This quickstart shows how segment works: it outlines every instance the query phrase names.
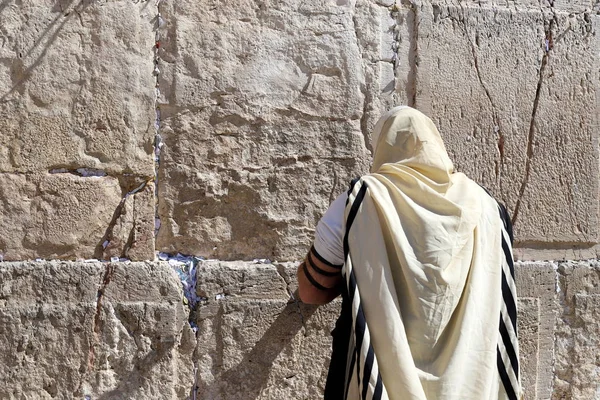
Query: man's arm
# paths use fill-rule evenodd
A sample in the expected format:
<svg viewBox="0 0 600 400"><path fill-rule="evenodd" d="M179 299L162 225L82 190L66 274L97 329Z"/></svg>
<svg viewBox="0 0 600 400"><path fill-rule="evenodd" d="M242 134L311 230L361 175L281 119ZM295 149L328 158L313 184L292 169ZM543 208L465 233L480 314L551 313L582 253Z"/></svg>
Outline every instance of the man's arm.
<svg viewBox="0 0 600 400"><path fill-rule="evenodd" d="M340 294L340 284L342 283L341 266L332 264L328 262L316 253L313 246L307 255L304 261L299 267L297 272L298 284L298 292L300 299L303 303L320 305L328 303Z"/></svg>

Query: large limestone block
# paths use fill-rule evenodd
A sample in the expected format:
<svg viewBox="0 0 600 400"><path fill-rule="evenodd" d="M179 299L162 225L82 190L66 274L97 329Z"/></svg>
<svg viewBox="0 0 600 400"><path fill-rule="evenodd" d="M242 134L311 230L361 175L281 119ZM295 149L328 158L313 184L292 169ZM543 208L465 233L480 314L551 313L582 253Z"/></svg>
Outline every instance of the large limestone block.
<svg viewBox="0 0 600 400"><path fill-rule="evenodd" d="M129 398L184 399L193 384L192 364L189 355L193 350L195 342L182 305L180 285L174 274L166 264L78 263L39 262L35 263L0 263L0 342L2 349L0 353L0 399L34 398L38 399L65 398L120 399Z"/></svg>
<svg viewBox="0 0 600 400"><path fill-rule="evenodd" d="M153 176L152 152L154 111L153 107L154 79L152 75L154 34L152 20L157 12L146 2L122 1L97 2L64 0L56 1L6 0L0 8L0 172L30 172L61 168L75 169L84 167L101 169L111 173L131 173L147 177Z"/></svg>
<svg viewBox="0 0 600 400"><path fill-rule="evenodd" d="M162 251L197 254L224 259L296 259L302 256L311 240L315 223L331 201L348 186L350 179L366 171L369 161L368 142L373 121L392 99L394 78L389 69L392 55L382 50L382 38L394 35L389 9L371 2L308 1L219 3L207 0L202 2L192 1L163 2L160 6L165 25L161 32L160 52L161 130L165 145L161 154L159 189L159 214L161 223L156 246Z"/></svg>
<svg viewBox="0 0 600 400"><path fill-rule="evenodd" d="M198 271L198 293L208 297L197 309L196 318L199 328L196 354L198 366L198 398L203 400L232 399L247 400L270 399L321 399L326 378L331 348L331 330L339 309L338 303L318 308L297 303L290 299L289 293L295 291L294 266L257 265L249 263L205 263Z"/></svg>
<svg viewBox="0 0 600 400"><path fill-rule="evenodd" d="M597 101L599 40L597 35L598 17L591 12L571 13L564 4L560 9L524 4L517 6L487 6L425 2L414 10L418 24L408 39L416 42L416 106L431 116L441 131L456 167L492 190L498 199L506 203L515 223L517 246L564 249L572 246L590 246L598 240L598 119L600 114Z"/></svg>
<svg viewBox="0 0 600 400"><path fill-rule="evenodd" d="M555 389L553 399L597 399L600 395L600 264L596 261L588 262L569 262L561 263L558 270L562 301L562 312L558 321L556 338Z"/></svg>
<svg viewBox="0 0 600 400"><path fill-rule="evenodd" d="M554 336L558 307L556 275L556 264L548 262L543 262L532 263L527 262L515 264L518 301L518 326L520 353L521 382L526 400L549 399L552 394L554 356Z"/></svg>
<svg viewBox="0 0 600 400"><path fill-rule="evenodd" d="M177 127L163 129L167 144L162 153L159 181L159 196L158 209L161 225L157 238L157 249L164 251L203 255L222 259L283 258L299 258L312 238L314 224L328 205L338 194L347 189L351 177L358 174L361 167L360 160L354 159L350 149L361 149L362 137L355 123L338 123L341 138L331 142L343 142L334 156L326 147L326 138L306 138L326 129L327 121L299 121L294 118L278 118L278 125L291 128L281 132L263 125L256 134L263 138L248 139L225 136L212 137L207 131L205 141L198 137L211 126L203 123L199 115L183 115L171 118L170 123L177 123ZM305 142L297 145L298 150L291 152L284 148L302 139L303 134ZM190 140L175 135L185 136L186 131L194 138ZM314 153L325 153L324 158ZM173 141L167 138L173 132Z"/></svg>
<svg viewBox="0 0 600 400"><path fill-rule="evenodd" d="M277 268L271 264L211 261L202 261L197 268L198 283L197 291L199 296L211 299L223 296L229 298L240 297L244 300L253 299L259 300L266 299L289 299L289 281L288 272L281 265Z"/></svg>
<svg viewBox="0 0 600 400"><path fill-rule="evenodd" d="M96 2L8 0L0 8L0 176L2 196L0 206L0 250L5 259L58 258L64 259L126 257L137 260L154 259L154 196L150 187L121 203L126 193L153 178L154 102L153 52L154 36L152 20L156 13L147 3L127 1ZM62 172L71 177L45 176L48 172ZM90 175L103 177L77 178Z"/></svg>
<svg viewBox="0 0 600 400"><path fill-rule="evenodd" d="M117 178L106 176L84 177L69 173L45 174L24 174L0 173L0 256L5 260L22 260L39 258L50 259L85 259L92 258L105 259L115 256L141 260L154 258L154 193L152 184L144 185L140 191L131 194L123 187L130 187L131 183L120 182Z"/></svg>
<svg viewBox="0 0 600 400"><path fill-rule="evenodd" d="M103 281L104 267L98 263L80 263L76 264L51 261L53 262L33 262L13 263L5 262L0 264L0 305L5 309L10 305L16 305L20 303L35 302L35 299L43 299L47 303L66 303L71 304L96 302L99 282Z"/></svg>

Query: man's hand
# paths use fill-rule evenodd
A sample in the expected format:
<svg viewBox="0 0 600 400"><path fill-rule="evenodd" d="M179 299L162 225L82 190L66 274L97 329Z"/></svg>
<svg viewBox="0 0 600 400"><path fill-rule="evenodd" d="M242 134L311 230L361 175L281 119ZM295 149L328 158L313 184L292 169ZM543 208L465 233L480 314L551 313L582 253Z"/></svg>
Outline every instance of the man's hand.
<svg viewBox="0 0 600 400"><path fill-rule="evenodd" d="M306 304L314 304L318 305L327 304L340 294L340 285L342 283L341 266L335 266L327 262L321 257L317 255L312 247L304 261L299 267L297 272L298 286L298 293L302 302Z"/></svg>

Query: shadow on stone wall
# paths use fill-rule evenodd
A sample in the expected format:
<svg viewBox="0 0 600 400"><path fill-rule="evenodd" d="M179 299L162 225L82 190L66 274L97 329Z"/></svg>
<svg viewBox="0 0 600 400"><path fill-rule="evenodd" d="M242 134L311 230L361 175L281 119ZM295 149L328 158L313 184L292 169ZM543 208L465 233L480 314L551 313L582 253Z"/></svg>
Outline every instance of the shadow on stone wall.
<svg viewBox="0 0 600 400"><path fill-rule="evenodd" d="M308 390L309 398L320 395L325 376L319 377L320 384L310 385L306 378L308 374L313 379L316 371L327 371L322 366L329 361L324 359L329 356L322 351L328 348L329 330L319 328L315 338L315 327L319 324L320 316L315 316L318 307L303 305L293 302L286 304L280 301L260 300L249 304L245 302L224 302L218 305L218 311L206 319L200 318L200 338L214 334L215 340L210 348L199 338L197 360L203 360L208 356L212 358L211 374L199 369L197 399L228 399L251 400L284 396L289 389L300 390ZM309 388L296 387L301 384L315 387ZM295 398L304 398L296 394ZM210 326L209 332L205 329Z"/></svg>

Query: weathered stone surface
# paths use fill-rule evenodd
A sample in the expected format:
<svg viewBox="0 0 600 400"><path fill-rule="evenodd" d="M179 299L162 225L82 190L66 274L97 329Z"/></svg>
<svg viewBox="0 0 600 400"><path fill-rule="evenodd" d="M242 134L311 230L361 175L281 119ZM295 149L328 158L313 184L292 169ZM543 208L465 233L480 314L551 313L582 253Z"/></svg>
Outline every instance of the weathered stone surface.
<svg viewBox="0 0 600 400"><path fill-rule="evenodd" d="M293 399L320 398L325 384L330 348L330 334L336 307L331 306L317 310L303 306L298 310L298 305L279 300L251 300L243 303L224 300L218 304L204 306L199 321L199 346L196 353L199 357L198 392L201 399Z"/></svg>
<svg viewBox="0 0 600 400"><path fill-rule="evenodd" d="M33 172L59 168L75 169L84 167L101 169L113 173L132 173L148 177L153 175L152 149L154 112L153 107L152 47L154 42L152 19L153 11L143 2L122 1L98 2L63 0L57 2L28 0L22 1L3 1L0 14L0 172Z"/></svg>
<svg viewBox="0 0 600 400"><path fill-rule="evenodd" d="M5 260L31 259L39 257L44 258L93 258L97 247L101 249L104 235L113 215L121 200L121 190L117 179L110 177L101 177L83 178L71 174L37 175L13 174L0 174L0 190L2 201L0 205L0 248Z"/></svg>
<svg viewBox="0 0 600 400"><path fill-rule="evenodd" d="M526 399L549 399L552 394L554 355L554 334L558 308L555 263L545 262L535 263L517 263L515 267L519 312L518 329L519 337L522 383Z"/></svg>
<svg viewBox="0 0 600 400"><path fill-rule="evenodd" d="M209 137L200 142L198 135L192 141L173 135L172 142L168 137L170 129L163 130L167 145L162 155L159 183L159 215L162 223L157 238L157 248L163 251L196 254L224 259L273 258L298 256L312 239L312 228L332 199L347 188L352 172L360 167L348 150L339 151L336 159L323 161L305 153L313 150L291 154L285 148L287 139L300 138L301 132L316 132L326 129L326 122L294 124L289 118L289 130L282 132L281 144L268 146L269 141L266 137L256 147L252 141L224 136L216 139ZM363 137L352 134L350 138L342 139L349 147L359 147ZM196 135L210 126L201 123L197 116L190 117L198 128L190 131ZM301 144L307 148L314 146L318 151L320 139L316 137ZM240 168L239 158L249 158ZM279 119L280 126L286 119ZM187 119L187 115L176 118ZM346 124L351 131L352 124ZM272 151L268 148L282 149Z"/></svg>
<svg viewBox="0 0 600 400"><path fill-rule="evenodd" d="M160 128L165 144L161 155L158 210L162 224L156 244L160 250L229 259L301 259L312 238L315 223L332 199L346 188L350 179L368 170L371 128L381 113L395 104L410 104L433 116L459 169L491 189L514 215L519 259L595 258L598 254L598 169L599 3L595 0L518 1L491 0L472 5L454 0L403 2L388 0L195 1L139 2L127 0L96 1L0 0L0 259L154 258L154 169L153 156L155 28L159 27ZM311 399L321 397L330 353L330 330L338 312L338 303L315 309L289 300L295 289L295 264L206 261L198 265L198 295L205 298L191 316L198 326L198 343L188 323L179 283L167 263L0 263L0 398L184 399L192 391L196 363L197 394L200 399ZM537 262L517 264L521 369L526 399L600 399L600 268L597 262Z"/></svg>
<svg viewBox="0 0 600 400"><path fill-rule="evenodd" d="M369 128L392 97L394 77L387 72L388 83L381 89L381 70L388 61L382 58L381 37L387 34L393 22L387 8L366 1L348 2L297 1L264 3L251 1L214 5L208 0L202 8L194 1L165 2L160 7L167 25L161 33L161 131L166 145L161 155L159 190L159 213L162 225L157 238L157 247L164 251L198 254L223 259L247 259L256 257L290 259L301 257L311 240L315 223L330 202L345 189L351 178L367 170L369 160L367 146Z"/></svg>
<svg viewBox="0 0 600 400"><path fill-rule="evenodd" d="M558 270L562 304L562 312L558 321L556 338L555 389L552 399L597 399L600 395L600 264L596 261L589 262L571 262L561 263Z"/></svg>
<svg viewBox="0 0 600 400"><path fill-rule="evenodd" d="M537 373L539 361L538 357L539 345L539 337L540 323L539 318L540 310L539 299L535 298L523 298L518 300L518 312L519 316L518 325L520 358L521 382L525 400L534 400L538 398L537 393Z"/></svg>
<svg viewBox="0 0 600 400"><path fill-rule="evenodd" d="M51 261L47 262L0 263L0 306L5 307L10 304L15 305L28 302L35 302L35 299L43 299L48 303L58 303L62 302L70 304L85 303L92 303L96 301L99 284L102 280L105 269L101 263L78 263L75 268L72 263Z"/></svg>
<svg viewBox="0 0 600 400"><path fill-rule="evenodd" d="M2 348L0 355L0 397L4 399L33 398L75 398L112 399L133 398L184 399L193 384L192 363L190 358L195 342L187 321L187 314L182 306L180 284L167 264L78 263L38 262L34 263L0 263L0 341Z"/></svg>
<svg viewBox="0 0 600 400"><path fill-rule="evenodd" d="M416 88L417 44L413 33L416 28L416 14L412 8L395 6L392 9L393 24L389 28L387 34L381 39L387 41L385 48L381 50L387 50L387 54L381 54L390 58L391 63L388 65L382 65L382 84L389 85L391 79L386 76L393 76L394 94L394 98L393 105L409 105L414 106L416 93Z"/></svg>
<svg viewBox="0 0 600 400"><path fill-rule="evenodd" d="M337 316L339 304L335 303L318 309L291 301L289 295L283 289L295 270L294 266L253 265L246 263L231 263L218 265L206 266L198 271L199 293L208 294L208 301L202 304L197 311L198 335L198 346L196 350L198 365L198 396L202 399L248 399L314 399L322 397L329 361L331 340L330 331ZM224 286L231 288L228 296L215 299L214 294L223 289L213 286L217 275L234 277L233 282L225 280ZM267 289L254 292L246 290L249 282L256 282L256 287ZM289 291L295 290L293 281L290 281ZM242 268L247 270L245 277L239 274ZM209 282L205 289L204 280Z"/></svg>
<svg viewBox="0 0 600 400"><path fill-rule="evenodd" d="M22 397L41 398L61 397L124 398L185 399L194 382L192 364L197 364L198 399L296 399L319 398L324 386L330 352L330 331L339 311L339 302L318 309L294 302L290 295L296 288L295 277L296 264L261 264L242 262L204 261L197 268L197 293L205 297L192 317L199 327L197 342L187 322L187 312L182 305L180 284L167 263L74 263L54 262L0 263L0 379L5 383L0 390L0 397L9 399ZM556 263L516 263L519 298L519 324L521 355L521 371L526 399L566 398L591 399L596 395L598 376L598 314L600 294L600 269L597 262L587 263L562 263L558 270L560 278L560 298L564 308L557 325L556 356L554 339L557 311Z"/></svg>
<svg viewBox="0 0 600 400"><path fill-rule="evenodd" d="M153 177L154 169L152 152L155 114L153 105L154 79L152 75L154 34L152 20L155 12L142 3L127 1L96 2L9 0L0 5L0 192L0 251L8 261L36 258L107 258L115 255L140 260L154 258L154 197L151 190L132 196L121 208L120 199L130 190ZM102 244L107 238L112 244L103 252ZM77 178L90 174L104 177ZM114 215L116 209L126 214ZM48 172L61 174L46 176Z"/></svg>
<svg viewBox="0 0 600 400"><path fill-rule="evenodd" d="M457 167L493 191L497 197L507 203L514 220L518 246L551 247L574 243L587 246L598 241L598 121L599 111L597 98L599 41L597 35L598 17L590 12L574 14L566 11L535 7L517 10L511 7L475 7L426 2L415 10L418 23L409 40L417 41L416 106L431 116L438 126Z"/></svg>
<svg viewBox="0 0 600 400"><path fill-rule="evenodd" d="M6 260L19 260L39 258L52 259L83 259L92 258L105 259L111 256L128 257L134 259L154 259L154 218L152 185L148 185L143 191L124 198L123 187L115 177L81 177L70 173L50 174L14 174L0 173L0 255Z"/></svg>
<svg viewBox="0 0 600 400"><path fill-rule="evenodd" d="M107 228L105 235L106 247L103 246L102 259L109 259L114 256L138 261L154 259L155 250L154 245L155 212L154 191L154 183L147 182L142 184L132 191L125 194L114 213L111 222Z"/></svg>
<svg viewBox="0 0 600 400"><path fill-rule="evenodd" d="M272 264L254 264L235 262L203 261L197 266L198 296L214 299L218 296L233 297L240 297L244 299L289 299L287 276L277 274L277 270ZM282 270L283 275L286 272Z"/></svg>

